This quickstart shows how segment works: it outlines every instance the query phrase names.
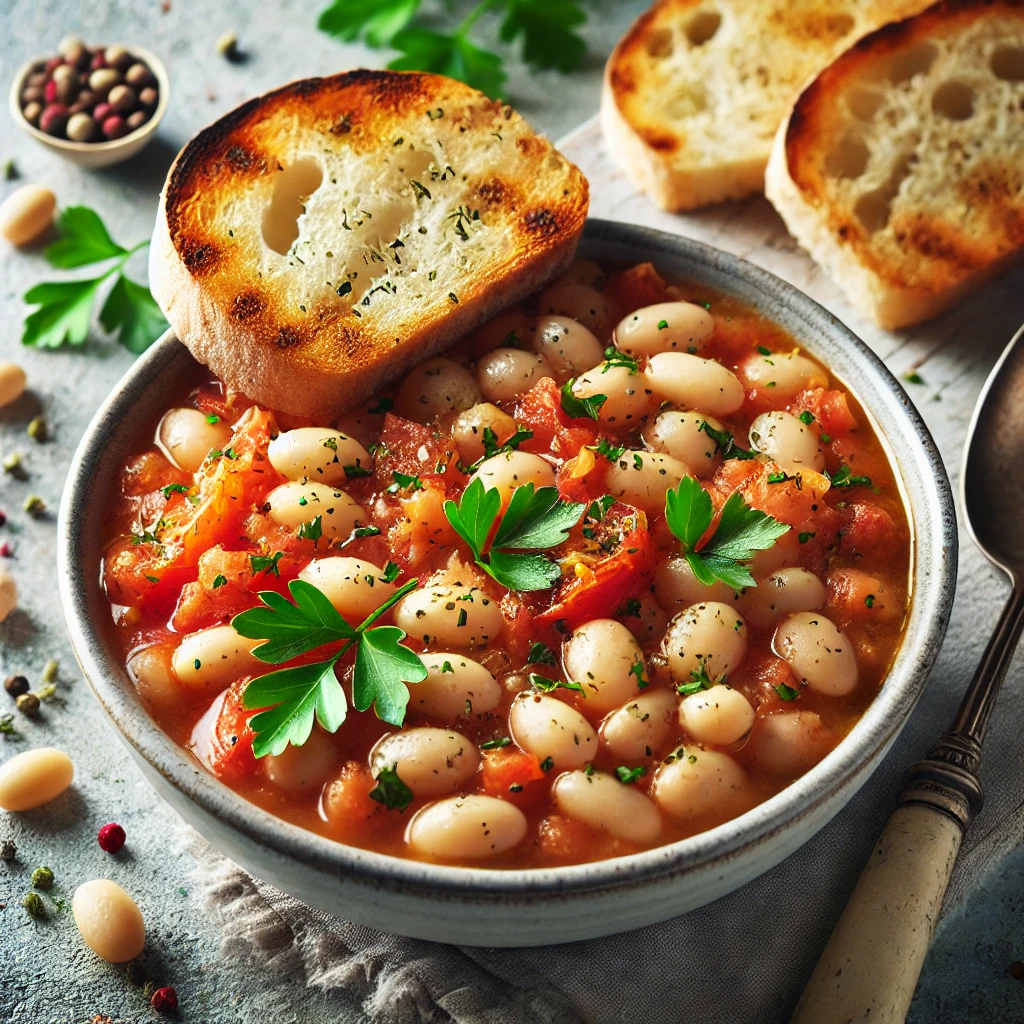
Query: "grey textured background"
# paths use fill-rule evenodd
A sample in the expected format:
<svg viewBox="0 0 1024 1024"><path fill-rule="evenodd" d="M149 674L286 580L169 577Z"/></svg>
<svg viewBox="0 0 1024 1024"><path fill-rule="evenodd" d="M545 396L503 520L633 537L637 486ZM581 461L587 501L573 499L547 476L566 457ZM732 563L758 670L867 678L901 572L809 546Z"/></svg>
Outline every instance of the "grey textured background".
<svg viewBox="0 0 1024 1024"><path fill-rule="evenodd" d="M0 358L20 361L28 370L31 391L17 406L0 411L0 451L22 451L30 476L25 482L0 477L0 506L11 518L0 534L17 548L10 564L21 588L21 607L0 629L0 676L19 670L36 681L47 658L59 660L63 706L48 706L37 723L19 722L26 737L20 744L0 741L0 760L27 746L54 744L69 750L77 766L76 786L60 800L34 813L0 818L0 838L13 837L21 850L18 861L0 872L0 1020L35 1023L88 1021L97 1012L130 1023L157 1019L119 969L100 963L82 946L69 913L53 904L46 922L32 923L19 905L32 867L48 863L58 875L54 898L63 899L83 880L103 875L117 879L137 897L148 923L147 963L155 980L175 984L183 1001L179 1019L206 1022L295 1022L338 1018L339 995L296 984L269 994L269 980L220 947L225 934L204 908L193 849L129 761L75 669L55 596L54 517L70 456L92 413L132 360L114 343L99 337L82 351L52 353L21 350L19 337L24 308L19 297L31 283L55 275L37 253L15 253L0 242ZM141 43L163 56L173 82L170 109L152 146L128 164L105 172L85 173L45 152L15 129L7 113L0 115L0 160L14 156L22 179L53 186L62 204L85 203L100 211L117 240L130 245L148 235L163 175L176 150L200 127L246 98L293 78L382 62L383 56L329 40L314 30L319 3L184 2L97 2L0 0L0 81L5 87L22 61L52 49L67 31L95 40ZM1006 966L1024 955L1019 919L1024 859L1018 851L1005 859L945 921L927 967L912 1019L917 1023L1024 1020L1024 984L1008 979ZM513 63L508 93L521 112L555 138L596 111L602 59L643 3L595 3L586 33L590 49L586 69L575 76L529 75ZM974 593L960 595L955 615L979 634L992 622L1002 586L974 565ZM94 831L107 820L119 820L130 834L127 848L114 859L97 848ZM350 1020L359 1020L374 968L368 957L364 975L341 987ZM231 65L215 54L214 40L225 29L235 29L248 59ZM25 423L41 409L53 427L53 440L41 446L24 436ZM43 495L53 512L36 522L20 511L29 493ZM869 787L858 799L888 800L892 794ZM734 963L722 975L723 986L746 966ZM141 256L131 269L140 280L145 272ZM0 198L14 186L0 181Z"/></svg>

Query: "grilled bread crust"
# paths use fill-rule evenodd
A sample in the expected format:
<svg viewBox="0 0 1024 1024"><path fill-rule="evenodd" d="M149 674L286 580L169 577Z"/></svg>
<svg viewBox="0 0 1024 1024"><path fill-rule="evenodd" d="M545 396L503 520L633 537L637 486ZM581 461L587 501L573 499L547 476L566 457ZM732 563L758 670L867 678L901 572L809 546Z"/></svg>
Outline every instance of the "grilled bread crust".
<svg viewBox="0 0 1024 1024"><path fill-rule="evenodd" d="M880 28L853 45L804 89L776 137L767 177L767 194L796 238L845 290L854 304L883 327L895 330L932 317L1018 259L1024 251L1024 0L943 0L918 15Z"/></svg>
<svg viewBox="0 0 1024 1024"><path fill-rule="evenodd" d="M921 9L927 0L723 0L711 6L701 0L660 0L636 21L606 63L600 118L610 152L636 186L667 211L688 209L761 192L773 135L802 83L853 39L885 21Z"/></svg>
<svg viewBox="0 0 1024 1024"><path fill-rule="evenodd" d="M456 81L432 74L361 70L330 77L298 81L244 104L201 132L180 153L168 174L151 248L150 277L153 294L181 341L231 387L274 409L303 416L330 416L366 400L386 381L449 345L480 322L532 291L571 262L588 208L588 185L582 173L508 107Z"/></svg>

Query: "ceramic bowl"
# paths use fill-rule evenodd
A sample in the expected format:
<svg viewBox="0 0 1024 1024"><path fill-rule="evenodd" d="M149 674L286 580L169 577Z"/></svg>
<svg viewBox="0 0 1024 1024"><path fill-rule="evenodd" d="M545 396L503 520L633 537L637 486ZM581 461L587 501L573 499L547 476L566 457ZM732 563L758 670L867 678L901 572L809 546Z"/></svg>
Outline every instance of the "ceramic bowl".
<svg viewBox="0 0 1024 1024"><path fill-rule="evenodd" d="M118 139L100 142L78 142L49 135L32 125L22 114L20 102L24 81L39 62L39 57L21 66L12 83L9 99L10 113L15 123L27 134L46 147L81 167L89 169L99 169L123 162L140 152L152 139L167 109L169 100L170 84L166 69L158 57L149 50L134 44L111 43L107 46L121 45L140 58L149 67L157 81L159 94L158 104L149 120L139 128Z"/></svg>
<svg viewBox="0 0 1024 1024"><path fill-rule="evenodd" d="M957 546L954 507L945 471L930 435L908 397L879 359L833 316L795 288L747 262L694 241L644 228L591 220L580 253L593 258L634 263L651 259L662 272L734 295L784 327L853 390L886 443L902 483L914 533L913 598L904 639L889 676L872 705L834 752L788 788L740 817L683 841L629 856L586 865L515 871L443 866L395 858L342 845L277 819L221 784L152 723L103 629L111 613L99 585L105 497L157 408L195 376L195 364L186 349L169 332L138 361L97 414L80 445L70 471L59 522L60 595L80 666L112 723L159 794L218 849L258 877L308 903L343 918L414 937L489 947L563 943L628 930L677 916L734 890L796 851L846 804L884 757L920 697L945 630L953 598Z"/></svg>

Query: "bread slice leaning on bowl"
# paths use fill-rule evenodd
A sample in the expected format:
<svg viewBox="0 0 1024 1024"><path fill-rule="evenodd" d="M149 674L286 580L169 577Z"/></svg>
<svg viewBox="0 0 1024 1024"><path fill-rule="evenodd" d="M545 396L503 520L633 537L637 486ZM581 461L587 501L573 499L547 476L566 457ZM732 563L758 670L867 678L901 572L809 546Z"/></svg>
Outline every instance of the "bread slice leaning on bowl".
<svg viewBox="0 0 1024 1024"><path fill-rule="evenodd" d="M806 86L777 134L767 174L766 193L795 237L844 289L852 303L884 328L897 329L931 318L1024 254L1024 0L944 0L916 16L886 26L860 40Z"/></svg>
<svg viewBox="0 0 1024 1024"><path fill-rule="evenodd" d="M151 248L150 278L153 294L180 339L229 386L272 408L297 415L328 416L366 400L383 383L458 339L472 327L532 291L571 262L585 221L589 192L585 177L509 107L442 75L355 70L342 75L299 81L252 100L205 129L181 151L167 176Z"/></svg>
<svg viewBox="0 0 1024 1024"><path fill-rule="evenodd" d="M826 64L852 40L887 20L922 9L924 0L718 0L660 0L635 22L607 61L600 117L610 153L635 185L666 211L688 209L761 192L773 135L804 80Z"/></svg>

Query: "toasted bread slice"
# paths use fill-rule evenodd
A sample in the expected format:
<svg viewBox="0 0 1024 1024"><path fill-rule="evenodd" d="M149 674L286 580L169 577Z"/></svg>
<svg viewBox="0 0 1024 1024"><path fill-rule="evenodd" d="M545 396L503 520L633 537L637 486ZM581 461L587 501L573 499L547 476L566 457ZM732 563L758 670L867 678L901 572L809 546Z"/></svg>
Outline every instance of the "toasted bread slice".
<svg viewBox="0 0 1024 1024"><path fill-rule="evenodd" d="M333 77L298 81L245 104L198 134L180 153L167 177L151 249L150 273L152 292L180 339L233 388L280 411L307 416L329 416L369 398L382 383L453 342L481 321L527 294L571 262L589 206L584 176L509 108L456 81L430 74L358 70Z"/></svg>
<svg viewBox="0 0 1024 1024"><path fill-rule="evenodd" d="M602 124L610 152L636 186L666 210L683 210L761 192L774 133L804 80L828 63L849 41L889 19L921 9L927 0L715 0L660 0L636 21L612 54L606 66L601 110Z"/></svg>
<svg viewBox="0 0 1024 1024"><path fill-rule="evenodd" d="M767 175L767 194L796 238L844 289L853 303L883 327L896 330L933 316L1024 253L1024 0L944 0L916 16L882 28L857 42L805 88L777 135Z"/></svg>

